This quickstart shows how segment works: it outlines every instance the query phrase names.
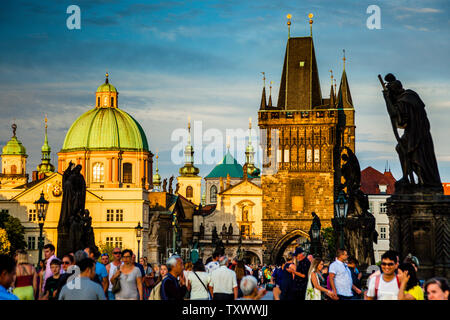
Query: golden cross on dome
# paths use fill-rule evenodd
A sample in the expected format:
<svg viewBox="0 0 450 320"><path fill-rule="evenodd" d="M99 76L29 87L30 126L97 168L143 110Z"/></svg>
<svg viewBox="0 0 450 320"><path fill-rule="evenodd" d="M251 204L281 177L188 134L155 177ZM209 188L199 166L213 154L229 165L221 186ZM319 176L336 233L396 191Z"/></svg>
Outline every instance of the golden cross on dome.
<svg viewBox="0 0 450 320"><path fill-rule="evenodd" d="M45 122L45 128L47 128L47 123L48 119L47 118L47 114L45 114L45 120L44 118Z"/></svg>

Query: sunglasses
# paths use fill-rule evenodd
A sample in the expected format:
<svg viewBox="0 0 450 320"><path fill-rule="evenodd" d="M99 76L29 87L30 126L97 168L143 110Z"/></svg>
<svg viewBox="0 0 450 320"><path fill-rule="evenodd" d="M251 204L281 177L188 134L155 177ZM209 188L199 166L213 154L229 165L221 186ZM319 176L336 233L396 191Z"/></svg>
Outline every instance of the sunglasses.
<svg viewBox="0 0 450 320"><path fill-rule="evenodd" d="M381 266L390 266L391 267L395 265L394 263L381 263Z"/></svg>
<svg viewBox="0 0 450 320"><path fill-rule="evenodd" d="M120 250L119 252L113 252L113 254L121 254Z"/></svg>
<svg viewBox="0 0 450 320"><path fill-rule="evenodd" d="M67 265L69 265L71 263L67 261L63 261L62 264Z"/></svg>

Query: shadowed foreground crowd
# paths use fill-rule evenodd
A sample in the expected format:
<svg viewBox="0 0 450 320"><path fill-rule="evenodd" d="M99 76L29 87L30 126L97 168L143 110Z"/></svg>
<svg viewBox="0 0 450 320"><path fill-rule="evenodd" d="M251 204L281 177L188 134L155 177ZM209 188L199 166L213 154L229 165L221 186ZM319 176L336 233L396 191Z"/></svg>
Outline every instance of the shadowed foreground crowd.
<svg viewBox="0 0 450 320"><path fill-rule="evenodd" d="M215 253L206 262L206 266L200 259L193 265L191 261L184 263L181 257L173 255L162 265L150 265L145 256L136 263L136 257L131 250L115 248L111 257L107 254L100 254L96 248L87 248L65 256L60 260L54 255L55 249L52 244L44 245L44 258L37 269L29 263L27 252L18 249L13 258L6 255L0 255L0 300L179 300L362 300L449 300L449 285L445 278L433 278L423 282L417 278L419 263L417 258L408 256L401 264L398 253L389 250L381 257L381 270L374 271L363 286L363 274L358 269L356 260L348 256L346 250L338 250L334 261L328 267L323 259L307 255L300 246L286 258L286 262L278 266L248 265L236 259L230 261L228 257Z"/></svg>

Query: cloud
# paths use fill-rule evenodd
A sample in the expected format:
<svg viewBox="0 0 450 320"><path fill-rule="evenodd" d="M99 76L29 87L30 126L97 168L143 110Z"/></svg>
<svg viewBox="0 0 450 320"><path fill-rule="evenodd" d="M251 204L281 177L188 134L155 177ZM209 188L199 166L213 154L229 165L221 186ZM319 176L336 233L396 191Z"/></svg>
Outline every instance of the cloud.
<svg viewBox="0 0 450 320"><path fill-rule="evenodd" d="M398 8L401 10L418 13L439 13L443 12L442 10L433 8L419 8L403 7Z"/></svg>

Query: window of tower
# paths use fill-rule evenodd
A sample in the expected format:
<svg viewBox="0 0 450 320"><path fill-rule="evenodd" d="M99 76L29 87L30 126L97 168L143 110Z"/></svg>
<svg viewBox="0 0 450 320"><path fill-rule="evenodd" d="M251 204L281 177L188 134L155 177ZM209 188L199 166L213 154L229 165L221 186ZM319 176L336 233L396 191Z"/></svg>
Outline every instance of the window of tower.
<svg viewBox="0 0 450 320"><path fill-rule="evenodd" d="M98 162L94 164L93 169L93 182L95 182L99 183L104 182L104 167L103 163L100 163Z"/></svg>
<svg viewBox="0 0 450 320"><path fill-rule="evenodd" d="M11 174L17 174L17 169L16 165L12 165L11 168Z"/></svg>
<svg viewBox="0 0 450 320"><path fill-rule="evenodd" d="M100 106L100 97L98 97L97 106L101 107Z"/></svg>
<svg viewBox="0 0 450 320"><path fill-rule="evenodd" d="M216 203L217 201L217 188L214 184L212 187L211 185L210 192L210 202L212 203Z"/></svg>
<svg viewBox="0 0 450 320"><path fill-rule="evenodd" d="M123 183L132 183L132 164L130 163L124 163L123 166Z"/></svg>
<svg viewBox="0 0 450 320"><path fill-rule="evenodd" d="M193 196L193 190L192 186L188 186L186 189L186 198L192 198Z"/></svg>
<svg viewBox="0 0 450 320"><path fill-rule="evenodd" d="M114 107L114 97L111 97L111 107Z"/></svg>

